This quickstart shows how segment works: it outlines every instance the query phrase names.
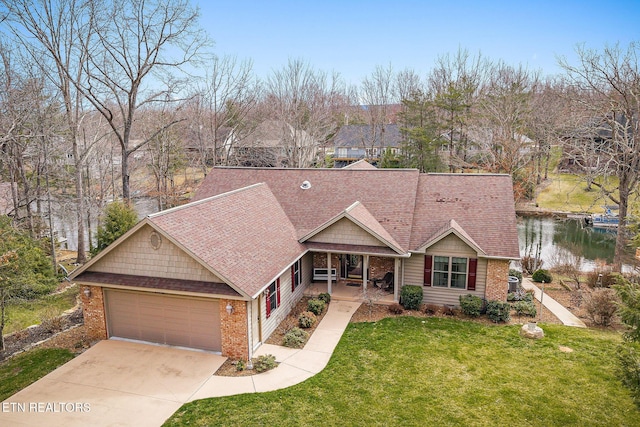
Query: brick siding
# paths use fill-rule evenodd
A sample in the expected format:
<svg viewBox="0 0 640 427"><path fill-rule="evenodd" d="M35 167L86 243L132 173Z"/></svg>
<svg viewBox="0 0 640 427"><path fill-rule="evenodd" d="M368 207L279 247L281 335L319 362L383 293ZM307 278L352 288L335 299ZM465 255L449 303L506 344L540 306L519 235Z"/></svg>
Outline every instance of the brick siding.
<svg viewBox="0 0 640 427"><path fill-rule="evenodd" d="M219 303L220 305L220 321L222 346L222 355L234 359L240 359L247 360L249 356L249 349L247 323L247 303L244 301L221 299ZM233 308L233 312L229 315L225 309L229 303Z"/></svg>
<svg viewBox="0 0 640 427"><path fill-rule="evenodd" d="M485 293L486 300L491 300L506 301L508 290L508 283L509 261L501 260L489 259L487 263L487 275Z"/></svg>
<svg viewBox="0 0 640 427"><path fill-rule="evenodd" d="M103 291L102 287L94 286L82 286L80 292L82 302L84 321L87 337L91 340L98 340L107 339L106 321L105 312ZM90 295L88 298L85 294L86 289L90 289Z"/></svg>

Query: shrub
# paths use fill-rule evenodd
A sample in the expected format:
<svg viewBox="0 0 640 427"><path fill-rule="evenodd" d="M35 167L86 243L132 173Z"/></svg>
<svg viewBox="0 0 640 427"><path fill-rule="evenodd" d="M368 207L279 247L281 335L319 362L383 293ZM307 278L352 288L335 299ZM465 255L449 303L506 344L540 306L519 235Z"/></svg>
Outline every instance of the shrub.
<svg viewBox="0 0 640 427"><path fill-rule="evenodd" d="M299 328L295 327L288 331L285 335L283 339L283 344L285 347L296 348L302 348L306 342L309 336L307 332Z"/></svg>
<svg viewBox="0 0 640 427"><path fill-rule="evenodd" d="M496 323L501 322L508 322L510 319L510 314L511 306L508 302L494 301L488 301L486 308L486 313L489 319Z"/></svg>
<svg viewBox="0 0 640 427"><path fill-rule="evenodd" d="M424 312L431 315L436 314L439 310L440 307L438 305L434 304L426 304L425 307Z"/></svg>
<svg viewBox="0 0 640 427"><path fill-rule="evenodd" d="M259 356L254 364L254 369L259 373L267 371L277 367L277 363L275 358L276 357L270 354L266 354L268 355L263 355Z"/></svg>
<svg viewBox="0 0 640 427"><path fill-rule="evenodd" d="M544 281L546 283L551 283L553 279L551 274L550 274L548 270L543 269L539 269L534 272L532 276L532 280L535 282L540 283Z"/></svg>
<svg viewBox="0 0 640 427"><path fill-rule="evenodd" d="M522 289L518 289L517 291L512 293L508 293L507 297L507 301L510 302L522 301L533 302L534 297L533 292L533 291L528 290L526 291Z"/></svg>
<svg viewBox="0 0 640 427"><path fill-rule="evenodd" d="M617 347L617 357L619 362L618 367L618 375L625 386L630 389L632 395L636 403L640 405L640 344L632 342L628 342Z"/></svg>
<svg viewBox="0 0 640 427"><path fill-rule="evenodd" d="M321 314L325 308L326 307L326 303L322 300L318 299L310 299L308 302L308 310L317 316Z"/></svg>
<svg viewBox="0 0 640 427"><path fill-rule="evenodd" d="M612 323L613 318L617 311L618 307L618 299L616 293L613 289L603 288L595 288L585 299L584 308L588 316L595 324L603 326L608 326Z"/></svg>
<svg viewBox="0 0 640 427"><path fill-rule="evenodd" d="M244 360L241 359L236 362L236 370L239 371L243 371L246 369L246 365L244 361Z"/></svg>
<svg viewBox="0 0 640 427"><path fill-rule="evenodd" d="M525 315L531 317L535 317L537 313L536 306L531 301L527 301L521 300L513 304L513 308L519 316Z"/></svg>
<svg viewBox="0 0 640 427"><path fill-rule="evenodd" d="M483 301L480 297L469 294L459 296L460 307L461 307L463 313L468 316L477 317L481 315L483 306Z"/></svg>
<svg viewBox="0 0 640 427"><path fill-rule="evenodd" d="M44 311L40 316L41 323L41 327L44 331L52 333L62 331L67 323L65 317L61 316L57 310L53 307L47 307Z"/></svg>
<svg viewBox="0 0 640 427"><path fill-rule="evenodd" d="M318 299L324 302L328 305L330 303L331 299L331 295L328 293L321 293L318 295Z"/></svg>
<svg viewBox="0 0 640 427"><path fill-rule="evenodd" d="M617 275L618 274L606 271L600 271L598 270L587 273L586 280L587 285L592 288L596 288L601 287L608 288L615 284Z"/></svg>
<svg viewBox="0 0 640 427"><path fill-rule="evenodd" d="M423 299L423 294L422 287L417 285L406 285L402 287L400 299L400 303L405 309L410 310L418 310Z"/></svg>
<svg viewBox="0 0 640 427"><path fill-rule="evenodd" d="M314 313L309 311L304 311L306 312L301 313L298 318L298 324L300 328L304 328L305 329L310 328L316 323L317 319L316 315Z"/></svg>
<svg viewBox="0 0 640 427"><path fill-rule="evenodd" d="M391 305L388 307L390 313L397 315L402 314L404 311L404 309L402 305L398 303L395 303Z"/></svg>

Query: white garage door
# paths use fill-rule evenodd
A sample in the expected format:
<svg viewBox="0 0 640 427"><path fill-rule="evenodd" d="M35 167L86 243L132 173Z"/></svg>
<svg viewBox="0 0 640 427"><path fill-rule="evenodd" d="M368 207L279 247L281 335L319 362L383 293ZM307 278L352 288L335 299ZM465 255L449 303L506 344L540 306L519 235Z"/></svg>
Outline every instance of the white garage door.
<svg viewBox="0 0 640 427"><path fill-rule="evenodd" d="M110 337L118 337L171 345L180 346L216 351L221 351L219 300L178 297L149 293L134 292L115 290L105 290L105 303L108 331Z"/></svg>

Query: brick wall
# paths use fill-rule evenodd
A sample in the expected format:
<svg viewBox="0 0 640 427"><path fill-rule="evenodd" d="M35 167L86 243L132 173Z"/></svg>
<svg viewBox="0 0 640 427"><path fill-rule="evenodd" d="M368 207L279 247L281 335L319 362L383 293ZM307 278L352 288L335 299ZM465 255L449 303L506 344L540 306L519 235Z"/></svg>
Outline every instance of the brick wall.
<svg viewBox="0 0 640 427"><path fill-rule="evenodd" d="M247 320L247 303L244 301L221 299L219 303L220 305L220 319L222 346L222 355L234 359L240 359L247 360L249 356ZM233 308L233 312L230 316L225 309L229 303Z"/></svg>
<svg viewBox="0 0 640 427"><path fill-rule="evenodd" d="M369 271L370 269L369 278L371 280L381 278L388 272L394 273L394 259L386 257L379 257L371 256L369 259Z"/></svg>
<svg viewBox="0 0 640 427"><path fill-rule="evenodd" d="M313 252L313 268L327 268L327 253L317 253ZM331 268L336 269L339 277L340 274L340 263L339 254L335 253L332 253Z"/></svg>
<svg viewBox="0 0 640 427"><path fill-rule="evenodd" d="M509 261L489 259L487 263L487 275L485 293L486 300L491 300L506 301L508 290L508 283Z"/></svg>
<svg viewBox="0 0 640 427"><path fill-rule="evenodd" d="M102 287L96 286L81 286L80 293L83 309L84 322L87 336L90 340L98 340L107 339L106 320L105 314L104 299ZM88 298L85 294L86 289L90 289L90 295Z"/></svg>

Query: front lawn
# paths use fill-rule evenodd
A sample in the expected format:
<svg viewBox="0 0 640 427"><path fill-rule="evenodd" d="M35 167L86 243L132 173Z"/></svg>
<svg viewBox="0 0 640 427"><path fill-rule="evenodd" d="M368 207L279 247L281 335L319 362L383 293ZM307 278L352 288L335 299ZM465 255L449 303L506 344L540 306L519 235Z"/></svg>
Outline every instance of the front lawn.
<svg viewBox="0 0 640 427"><path fill-rule="evenodd" d="M26 328L35 324L39 324L45 319L61 315L65 311L75 306L78 293L78 286L72 286L63 292L53 295L45 295L33 300L27 300L10 302L7 308L8 320L4 330L4 334L9 334Z"/></svg>
<svg viewBox="0 0 640 427"><path fill-rule="evenodd" d="M0 402L21 390L70 360L75 356L67 349L35 349L19 355L0 364Z"/></svg>
<svg viewBox="0 0 640 427"><path fill-rule="evenodd" d="M373 323L352 323L348 327L325 371L300 384L280 391L201 400L184 405L166 422L166 426L251 425L299 426L304 425L399 425L478 426L509 425L532 426L570 425L582 426L601 425L640 425L640 414L627 391L615 376L615 349L620 340L619 334L553 325L543 325L546 335L543 340L533 341L519 337L518 326L495 326L444 318L396 317Z"/></svg>

